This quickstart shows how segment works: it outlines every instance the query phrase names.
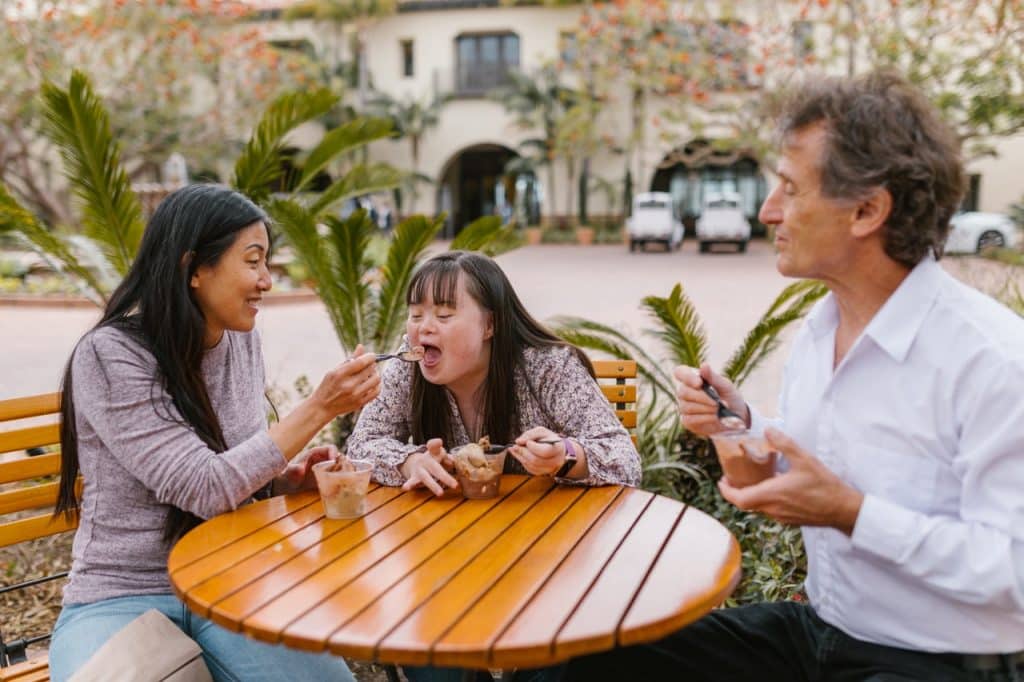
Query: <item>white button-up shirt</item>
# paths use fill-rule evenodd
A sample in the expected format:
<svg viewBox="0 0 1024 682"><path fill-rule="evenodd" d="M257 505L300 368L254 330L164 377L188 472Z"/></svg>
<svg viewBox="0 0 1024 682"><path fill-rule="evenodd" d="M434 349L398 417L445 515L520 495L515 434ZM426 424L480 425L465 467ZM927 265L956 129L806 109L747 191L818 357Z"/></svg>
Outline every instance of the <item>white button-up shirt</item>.
<svg viewBox="0 0 1024 682"><path fill-rule="evenodd" d="M808 562L807 594L820 617L855 638L886 645L936 652L992 653L1024 650L1024 320L990 298L954 280L930 257L916 267L876 314L836 369L832 370L839 309L831 293L813 308L796 339L786 369L780 400L780 419L769 422L754 412L752 429L775 424L865 497L851 538L832 528L803 527Z"/></svg>

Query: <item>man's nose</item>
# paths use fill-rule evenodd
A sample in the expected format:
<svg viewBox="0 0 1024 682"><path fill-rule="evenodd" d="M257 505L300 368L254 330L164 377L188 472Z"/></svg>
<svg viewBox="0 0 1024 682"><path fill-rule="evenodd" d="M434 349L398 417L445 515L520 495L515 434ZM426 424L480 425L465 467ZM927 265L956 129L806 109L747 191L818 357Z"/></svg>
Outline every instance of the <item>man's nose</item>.
<svg viewBox="0 0 1024 682"><path fill-rule="evenodd" d="M765 200L760 209L758 216L760 222L766 225L776 225L782 222L781 200L780 199L782 186L780 182L772 191Z"/></svg>

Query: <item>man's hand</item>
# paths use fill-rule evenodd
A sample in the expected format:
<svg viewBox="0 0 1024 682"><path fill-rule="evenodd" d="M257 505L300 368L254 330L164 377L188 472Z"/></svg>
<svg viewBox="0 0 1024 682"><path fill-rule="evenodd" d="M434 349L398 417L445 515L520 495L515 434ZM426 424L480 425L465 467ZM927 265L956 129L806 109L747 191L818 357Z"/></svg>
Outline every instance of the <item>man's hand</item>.
<svg viewBox="0 0 1024 682"><path fill-rule="evenodd" d="M845 483L814 456L799 446L790 438L776 429L768 428L765 433L768 443L776 450L785 455L790 466L789 471L748 487L735 488L723 477L717 484L724 498L743 510L761 512L785 524L833 527L848 535L852 534L863 499L863 494Z"/></svg>
<svg viewBox="0 0 1024 682"><path fill-rule="evenodd" d="M286 467L283 473L275 479L273 489L275 494L288 494L304 490L313 490L317 489L315 478L312 468L314 464L325 461L339 458L340 454L336 446L332 444L308 449L291 460Z"/></svg>
<svg viewBox="0 0 1024 682"><path fill-rule="evenodd" d="M426 451L413 452L405 461L400 468L407 481L402 486L402 490L411 490L417 487L425 486L437 496L441 496L445 493L443 486L454 488L458 486L458 482L444 466L450 463L450 459L443 445L442 438L433 438L426 443Z"/></svg>
<svg viewBox="0 0 1024 682"><path fill-rule="evenodd" d="M702 379L706 379L717 391L727 406L743 418L749 427L750 421L749 410L741 394L729 380L711 370L710 365L703 363L699 369L682 365L676 367L673 373L678 383L676 395L682 425L688 430L701 436L709 436L725 429L717 418L717 404L702 389Z"/></svg>

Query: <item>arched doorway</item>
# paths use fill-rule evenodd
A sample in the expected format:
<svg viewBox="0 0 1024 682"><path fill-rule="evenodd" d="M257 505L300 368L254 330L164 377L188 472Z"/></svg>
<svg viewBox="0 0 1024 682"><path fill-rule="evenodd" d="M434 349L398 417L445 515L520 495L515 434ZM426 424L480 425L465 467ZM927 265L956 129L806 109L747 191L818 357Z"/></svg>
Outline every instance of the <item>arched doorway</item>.
<svg viewBox="0 0 1024 682"><path fill-rule="evenodd" d="M465 148L454 155L444 166L437 189L437 210L449 214L443 233L446 238L452 238L466 225L484 215L500 215L505 223L512 219L523 220L524 214L528 222L530 214L538 214L536 183L532 173L517 172L514 161L519 158L518 154L507 147L496 144L479 144Z"/></svg>
<svg viewBox="0 0 1024 682"><path fill-rule="evenodd" d="M751 225L753 235L765 235L765 226L756 218L760 207L767 195L767 185L757 160L752 154L743 150L731 150L716 148L709 140L697 139L668 153L659 165L651 183L651 191L671 192L678 217L685 223L688 234L692 234L706 194L727 191L737 192L741 197L743 209Z"/></svg>

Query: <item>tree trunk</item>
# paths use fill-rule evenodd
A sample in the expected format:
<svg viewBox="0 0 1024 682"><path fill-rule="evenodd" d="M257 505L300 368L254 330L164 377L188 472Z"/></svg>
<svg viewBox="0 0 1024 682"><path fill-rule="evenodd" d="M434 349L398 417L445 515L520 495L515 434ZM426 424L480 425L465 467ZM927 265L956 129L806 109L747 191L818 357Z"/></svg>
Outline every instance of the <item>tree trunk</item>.
<svg viewBox="0 0 1024 682"><path fill-rule="evenodd" d="M588 210L588 189L590 169L590 156L585 156L582 161L582 166L579 180L578 203L578 221L580 225L589 225Z"/></svg>

